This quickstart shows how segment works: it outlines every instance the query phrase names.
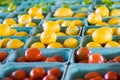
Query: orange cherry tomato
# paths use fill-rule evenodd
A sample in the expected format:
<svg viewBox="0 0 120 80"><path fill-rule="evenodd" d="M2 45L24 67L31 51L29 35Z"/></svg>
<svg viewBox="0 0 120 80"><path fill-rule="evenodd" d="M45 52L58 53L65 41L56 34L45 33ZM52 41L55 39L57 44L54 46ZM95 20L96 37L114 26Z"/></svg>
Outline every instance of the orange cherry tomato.
<svg viewBox="0 0 120 80"><path fill-rule="evenodd" d="M54 58L59 62L64 62L65 61L63 57L59 55L55 55Z"/></svg>
<svg viewBox="0 0 120 80"><path fill-rule="evenodd" d="M105 80L118 80L119 75L118 77L118 75L119 74L113 71L110 71L108 72L104 75Z"/></svg>
<svg viewBox="0 0 120 80"><path fill-rule="evenodd" d="M92 80L103 80L105 79L99 76L96 77L89 79Z"/></svg>
<svg viewBox="0 0 120 80"><path fill-rule="evenodd" d="M7 52L0 52L0 62L3 62L8 55Z"/></svg>
<svg viewBox="0 0 120 80"><path fill-rule="evenodd" d="M119 62L120 64L120 56L116 56L114 59L115 62Z"/></svg>
<svg viewBox="0 0 120 80"><path fill-rule="evenodd" d="M51 75L47 75L42 79L45 80L58 80L55 76Z"/></svg>
<svg viewBox="0 0 120 80"><path fill-rule="evenodd" d="M47 62L57 62L57 60L55 58L51 57L48 58L44 61Z"/></svg>
<svg viewBox="0 0 120 80"><path fill-rule="evenodd" d="M26 62L25 57L19 57L17 60L17 62Z"/></svg>

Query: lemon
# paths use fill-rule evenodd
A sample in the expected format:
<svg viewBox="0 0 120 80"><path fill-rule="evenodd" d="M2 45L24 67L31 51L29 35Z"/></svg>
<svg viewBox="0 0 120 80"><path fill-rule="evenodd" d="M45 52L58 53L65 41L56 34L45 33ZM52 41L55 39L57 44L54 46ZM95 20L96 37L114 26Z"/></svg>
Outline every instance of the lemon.
<svg viewBox="0 0 120 80"><path fill-rule="evenodd" d="M76 13L72 16L75 18L86 18L87 16L87 14L82 12L78 13Z"/></svg>
<svg viewBox="0 0 120 80"><path fill-rule="evenodd" d="M24 44L25 43L20 40L16 39L12 39L9 41L8 42L6 46L6 48L22 48Z"/></svg>
<svg viewBox="0 0 120 80"><path fill-rule="evenodd" d="M31 22L32 20L30 16L27 14L23 14L25 15L21 15L18 20L18 23L24 25L25 25Z"/></svg>
<svg viewBox="0 0 120 80"><path fill-rule="evenodd" d="M56 22L61 26L63 24L64 20L57 20Z"/></svg>
<svg viewBox="0 0 120 80"><path fill-rule="evenodd" d="M36 23L32 22L29 23L24 26L29 27L36 27L38 25Z"/></svg>
<svg viewBox="0 0 120 80"><path fill-rule="evenodd" d="M7 24L9 26L13 25L11 24L16 24L16 21L12 18L8 18L4 20L3 23L3 24Z"/></svg>
<svg viewBox="0 0 120 80"><path fill-rule="evenodd" d="M109 12L108 8L104 6L102 6L98 7L95 11L95 13L97 13L104 17L105 17L109 16Z"/></svg>
<svg viewBox="0 0 120 80"><path fill-rule="evenodd" d="M68 20L66 22L65 20L61 26L66 26L67 27L71 25L72 21Z"/></svg>
<svg viewBox="0 0 120 80"><path fill-rule="evenodd" d="M14 29L11 29L10 32L10 36L12 36L16 34L18 32Z"/></svg>
<svg viewBox="0 0 120 80"><path fill-rule="evenodd" d="M0 48L2 48L3 42L2 44L2 40L0 40Z"/></svg>
<svg viewBox="0 0 120 80"><path fill-rule="evenodd" d="M48 21L43 27L44 31L48 31L59 32L60 31L60 27L58 23L53 21Z"/></svg>
<svg viewBox="0 0 120 80"><path fill-rule="evenodd" d="M118 42L114 41L110 41L106 43L105 46L106 47L120 47L120 44Z"/></svg>
<svg viewBox="0 0 120 80"><path fill-rule="evenodd" d="M5 38L1 40L2 42L2 47L5 48L6 48L6 46L8 42L8 41L12 40L9 38Z"/></svg>
<svg viewBox="0 0 120 80"><path fill-rule="evenodd" d="M54 22L50 20L45 20L42 25L43 26L47 26L45 25L49 22Z"/></svg>
<svg viewBox="0 0 120 80"><path fill-rule="evenodd" d="M65 33L70 36L73 36L78 35L79 31L79 28L76 26L72 25L68 27L67 28Z"/></svg>
<svg viewBox="0 0 120 80"><path fill-rule="evenodd" d="M66 34L62 32L57 32L56 35L59 36L66 36Z"/></svg>
<svg viewBox="0 0 120 80"><path fill-rule="evenodd" d="M19 31L21 32L17 32L14 36L29 36L27 35L29 34L24 31Z"/></svg>
<svg viewBox="0 0 120 80"><path fill-rule="evenodd" d="M105 22L100 22L95 25L96 26L105 26L109 25Z"/></svg>
<svg viewBox="0 0 120 80"><path fill-rule="evenodd" d="M113 32L112 28L108 27L110 26L104 26L106 27L101 27L104 29L112 34L113 34Z"/></svg>
<svg viewBox="0 0 120 80"><path fill-rule="evenodd" d="M96 42L90 42L86 44L86 47L91 48L98 48L102 47L102 45Z"/></svg>
<svg viewBox="0 0 120 80"><path fill-rule="evenodd" d="M97 29L93 32L92 37L93 41L96 42L101 43L99 44L104 44L112 40L112 35L110 31L105 29L106 28L101 28Z"/></svg>
<svg viewBox="0 0 120 80"><path fill-rule="evenodd" d="M43 43L39 42L36 42L32 44L31 47L32 48L45 48L46 47Z"/></svg>
<svg viewBox="0 0 120 80"><path fill-rule="evenodd" d="M0 24L0 36L9 36L11 28L10 30L10 28L7 24Z"/></svg>
<svg viewBox="0 0 120 80"><path fill-rule="evenodd" d="M113 9L110 14L112 16L120 16L120 9Z"/></svg>
<svg viewBox="0 0 120 80"><path fill-rule="evenodd" d="M23 27L23 25L21 24L13 24L9 27Z"/></svg>
<svg viewBox="0 0 120 80"><path fill-rule="evenodd" d="M45 18L43 14L37 14L37 15L32 18L34 19L41 19Z"/></svg>
<svg viewBox="0 0 120 80"><path fill-rule="evenodd" d="M102 22L102 18L100 14L96 13L91 13L87 16L89 17L87 18L89 23L92 24L96 24L100 22Z"/></svg>
<svg viewBox="0 0 120 80"><path fill-rule="evenodd" d="M110 25L118 25L120 23L120 19L118 18L113 18L109 20L108 23Z"/></svg>
<svg viewBox="0 0 120 80"><path fill-rule="evenodd" d="M84 23L80 20L73 20L72 23L73 25L78 26L82 26L83 24Z"/></svg>
<svg viewBox="0 0 120 80"><path fill-rule="evenodd" d="M74 48L78 47L79 43L77 39L73 38L69 38L65 40L63 44L65 48Z"/></svg>
<svg viewBox="0 0 120 80"><path fill-rule="evenodd" d="M34 8L30 8L28 11L28 14L32 17L34 17L39 14L42 14L42 12L41 8L33 7Z"/></svg>
<svg viewBox="0 0 120 80"><path fill-rule="evenodd" d="M34 35L40 37L41 35L41 33L36 33L38 34Z"/></svg>
<svg viewBox="0 0 120 80"><path fill-rule="evenodd" d="M96 29L97 28L91 28L86 31L86 35L92 35L93 33Z"/></svg>
<svg viewBox="0 0 120 80"><path fill-rule="evenodd" d="M60 8L56 10L53 16L61 18L64 17L72 17L73 13L73 11L69 8Z"/></svg>
<svg viewBox="0 0 120 80"><path fill-rule="evenodd" d="M120 28L118 28L117 31L117 35L120 35Z"/></svg>
<svg viewBox="0 0 120 80"><path fill-rule="evenodd" d="M41 38L40 39L42 43L47 44L49 44L53 42L56 42L57 38L56 34L54 33L56 32L48 31L44 31L43 33L42 31Z"/></svg>
<svg viewBox="0 0 120 80"><path fill-rule="evenodd" d="M118 31L117 33L117 29L119 31L117 27L113 27L112 29L113 33L113 35L117 35Z"/></svg>
<svg viewBox="0 0 120 80"><path fill-rule="evenodd" d="M52 42L54 43L50 43L47 47L48 48L63 48L63 45L61 43L57 42Z"/></svg>

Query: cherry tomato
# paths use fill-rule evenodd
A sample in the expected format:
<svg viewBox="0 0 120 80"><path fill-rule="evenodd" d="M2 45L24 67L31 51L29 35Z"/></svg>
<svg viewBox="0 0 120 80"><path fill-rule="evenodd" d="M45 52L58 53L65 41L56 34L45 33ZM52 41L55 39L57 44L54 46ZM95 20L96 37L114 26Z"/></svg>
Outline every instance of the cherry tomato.
<svg viewBox="0 0 120 80"><path fill-rule="evenodd" d="M88 63L88 60L82 60L78 63Z"/></svg>
<svg viewBox="0 0 120 80"><path fill-rule="evenodd" d="M42 79L45 80L58 80L55 76L51 75L47 75Z"/></svg>
<svg viewBox="0 0 120 80"><path fill-rule="evenodd" d="M117 61L111 60L109 60L108 63L115 63Z"/></svg>
<svg viewBox="0 0 120 80"><path fill-rule="evenodd" d="M81 60L89 59L88 58L88 57L91 53L90 49L86 47L84 47L80 48L77 52L76 56L76 60L79 62Z"/></svg>
<svg viewBox="0 0 120 80"><path fill-rule="evenodd" d="M115 62L119 62L120 64L120 56L116 56L114 59Z"/></svg>
<svg viewBox="0 0 120 80"><path fill-rule="evenodd" d="M99 76L96 77L89 79L92 80L103 80L105 79Z"/></svg>
<svg viewBox="0 0 120 80"><path fill-rule="evenodd" d="M118 76L119 77L117 73L113 71L110 71L108 72L104 75L105 76L103 77L107 80L118 80Z"/></svg>
<svg viewBox="0 0 120 80"><path fill-rule="evenodd" d="M46 56L42 55L40 55L40 61L44 61L48 58Z"/></svg>
<svg viewBox="0 0 120 80"><path fill-rule="evenodd" d="M19 57L17 60L17 62L26 62L25 57Z"/></svg>
<svg viewBox="0 0 120 80"><path fill-rule="evenodd" d="M30 71L30 78L32 79L36 79L34 80L38 79L42 79L45 75L46 73L44 69L40 67L37 67L33 69Z"/></svg>
<svg viewBox="0 0 120 80"><path fill-rule="evenodd" d="M90 72L88 73L84 76L85 80L87 80L91 79L95 77L102 77L100 76L102 75L97 72Z"/></svg>
<svg viewBox="0 0 120 80"><path fill-rule="evenodd" d="M12 76L13 79L18 80L24 80L25 79L27 75L26 71L22 70L17 70L13 72L11 76Z"/></svg>
<svg viewBox="0 0 120 80"><path fill-rule="evenodd" d="M3 62L8 55L6 52L0 52L0 62Z"/></svg>
<svg viewBox="0 0 120 80"><path fill-rule="evenodd" d="M42 51L37 48L30 48L26 50L25 54L25 58L26 60L32 62L41 60L40 59L40 55L42 55Z"/></svg>
<svg viewBox="0 0 120 80"><path fill-rule="evenodd" d="M59 62L64 62L64 58L63 57L59 55L55 55L54 58Z"/></svg>
<svg viewBox="0 0 120 80"><path fill-rule="evenodd" d="M6 77L2 80L13 80L13 79L9 77Z"/></svg>
<svg viewBox="0 0 120 80"><path fill-rule="evenodd" d="M30 78L26 78L23 80L33 80Z"/></svg>
<svg viewBox="0 0 120 80"><path fill-rule="evenodd" d="M48 75L52 75L58 78L60 78L62 73L59 68L55 67L56 68L53 68L49 70L48 70L47 74L48 72Z"/></svg>
<svg viewBox="0 0 120 80"><path fill-rule="evenodd" d="M85 80L82 78L76 78L78 79L74 79L77 80Z"/></svg>
<svg viewBox="0 0 120 80"><path fill-rule="evenodd" d="M92 53L89 57L88 62L91 63L104 63L104 58L101 54L97 53L93 54Z"/></svg>
<svg viewBox="0 0 120 80"><path fill-rule="evenodd" d="M50 57L46 59L45 62L56 62L58 61L54 58Z"/></svg>

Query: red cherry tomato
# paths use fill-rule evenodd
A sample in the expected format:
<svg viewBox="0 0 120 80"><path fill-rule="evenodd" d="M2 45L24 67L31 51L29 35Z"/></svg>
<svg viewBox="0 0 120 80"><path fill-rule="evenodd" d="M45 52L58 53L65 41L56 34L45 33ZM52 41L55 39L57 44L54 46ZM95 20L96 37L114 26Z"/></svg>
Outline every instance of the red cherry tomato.
<svg viewBox="0 0 120 80"><path fill-rule="evenodd" d="M84 47L80 48L77 52L76 56L76 60L79 62L81 60L89 59L88 58L88 57L91 53L90 49L86 47Z"/></svg>
<svg viewBox="0 0 120 80"><path fill-rule="evenodd" d="M55 76L51 75L47 75L42 79L45 80L58 80Z"/></svg>
<svg viewBox="0 0 120 80"><path fill-rule="evenodd" d="M92 53L89 57L88 61L90 62L88 63L104 63L104 58L101 54L97 53L93 54Z"/></svg>
<svg viewBox="0 0 120 80"><path fill-rule="evenodd" d="M116 56L114 59L115 62L119 62L120 64L120 56Z"/></svg>
<svg viewBox="0 0 120 80"><path fill-rule="evenodd" d="M60 78L62 73L59 68L55 67L56 68L53 68L49 70L48 70L47 74L48 72L48 75L52 75L58 78Z"/></svg>
<svg viewBox="0 0 120 80"><path fill-rule="evenodd" d="M82 60L78 63L88 63L88 60Z"/></svg>
<svg viewBox="0 0 120 80"><path fill-rule="evenodd" d="M108 63L115 63L117 61L111 60L109 60Z"/></svg>
<svg viewBox="0 0 120 80"><path fill-rule="evenodd" d="M119 77L117 73L113 71L111 71L107 72L104 76L105 80L118 80L118 76Z"/></svg>
<svg viewBox="0 0 120 80"><path fill-rule="evenodd" d="M25 57L19 57L17 60L17 62L26 62Z"/></svg>
<svg viewBox="0 0 120 80"><path fill-rule="evenodd" d="M89 79L92 80L103 80L105 79L99 76L96 77Z"/></svg>
<svg viewBox="0 0 120 80"><path fill-rule="evenodd" d="M89 80L95 77L102 77L100 76L102 75L97 72L90 72L88 73L84 76L85 80Z"/></svg>
<svg viewBox="0 0 120 80"><path fill-rule="evenodd" d="M9 77L6 77L2 80L13 80L13 79Z"/></svg>
<svg viewBox="0 0 120 80"><path fill-rule="evenodd" d="M40 55L40 61L44 61L48 58L46 56L42 55Z"/></svg>
<svg viewBox="0 0 120 80"><path fill-rule="evenodd" d="M30 78L26 78L23 80L33 80Z"/></svg>
<svg viewBox="0 0 120 80"><path fill-rule="evenodd" d="M74 79L77 80L85 80L82 78L76 78L78 79Z"/></svg>
<svg viewBox="0 0 120 80"><path fill-rule="evenodd" d="M64 62L64 58L63 57L59 55L55 55L54 58L59 62Z"/></svg>
<svg viewBox="0 0 120 80"><path fill-rule="evenodd" d="M44 69L40 67L37 67L33 69L30 71L30 78L33 79L37 80L38 79L42 79L45 75L46 73Z"/></svg>
<svg viewBox="0 0 120 80"><path fill-rule="evenodd" d="M40 55L42 55L42 51L37 48L30 48L26 50L25 54L25 58L26 60L32 62L41 60L40 59Z"/></svg>
<svg viewBox="0 0 120 80"><path fill-rule="evenodd" d="M7 52L0 52L0 62L3 62L8 55Z"/></svg>
<svg viewBox="0 0 120 80"><path fill-rule="evenodd" d="M12 76L13 79L18 80L24 80L25 79L27 75L26 71L22 70L17 70L13 72L11 76Z"/></svg>
<svg viewBox="0 0 120 80"><path fill-rule="evenodd" d="M46 59L45 62L56 62L58 61L54 58L50 57Z"/></svg>

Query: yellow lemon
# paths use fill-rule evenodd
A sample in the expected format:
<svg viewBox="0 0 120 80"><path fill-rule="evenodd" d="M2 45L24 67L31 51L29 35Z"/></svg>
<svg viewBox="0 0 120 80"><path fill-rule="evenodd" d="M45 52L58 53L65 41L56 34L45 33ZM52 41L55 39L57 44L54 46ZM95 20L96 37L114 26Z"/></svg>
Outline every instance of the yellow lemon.
<svg viewBox="0 0 120 80"><path fill-rule="evenodd" d="M109 26L104 26L106 27L101 27L104 29L109 32L111 32L112 35L113 33L112 27L111 29Z"/></svg>
<svg viewBox="0 0 120 80"><path fill-rule="evenodd" d="M24 44L25 43L20 40L16 39L12 39L9 41L8 42L6 46L6 48L22 48Z"/></svg>
<svg viewBox="0 0 120 80"><path fill-rule="evenodd" d="M86 31L86 35L92 35L93 33L96 29L97 28L91 28Z"/></svg>
<svg viewBox="0 0 120 80"><path fill-rule="evenodd" d="M42 43L47 44L49 44L53 42L56 42L57 38L56 34L54 33L56 32L48 31L44 31L43 33L42 31L41 38L40 39Z"/></svg>
<svg viewBox="0 0 120 80"><path fill-rule="evenodd" d="M118 25L120 23L120 19L118 18L113 18L109 20L108 23L110 25Z"/></svg>
<svg viewBox="0 0 120 80"><path fill-rule="evenodd" d="M21 24L13 24L9 27L25 27Z"/></svg>
<svg viewBox="0 0 120 80"><path fill-rule="evenodd" d="M73 11L69 8L60 8L56 10L53 16L61 18L64 17L72 17L73 13Z"/></svg>
<svg viewBox="0 0 120 80"><path fill-rule="evenodd" d="M95 25L96 26L107 26L109 25L105 22L100 22Z"/></svg>
<svg viewBox="0 0 120 80"><path fill-rule="evenodd" d="M65 40L63 44L65 48L74 48L78 47L79 43L77 39L73 38L69 38Z"/></svg>
<svg viewBox="0 0 120 80"><path fill-rule="evenodd" d="M0 48L2 48L3 42L2 44L2 40L0 40Z"/></svg>
<svg viewBox="0 0 120 80"><path fill-rule="evenodd" d="M33 7L34 8L30 8L28 11L28 14L32 17L33 17L39 14L42 14L42 12L41 8Z"/></svg>
<svg viewBox="0 0 120 80"><path fill-rule="evenodd" d="M109 15L109 9L108 8L104 6L102 6L98 7L95 11L95 13L97 13L104 17L110 16Z"/></svg>
<svg viewBox="0 0 120 80"><path fill-rule="evenodd" d="M68 20L66 20L66 22L65 20L61 26L66 26L67 27L71 25L72 21Z"/></svg>
<svg viewBox="0 0 120 80"><path fill-rule="evenodd" d="M24 25L25 25L31 22L32 20L32 18L27 14L23 14L25 15L21 15L18 20L18 23Z"/></svg>
<svg viewBox="0 0 120 80"><path fill-rule="evenodd" d="M11 29L10 32L10 36L12 36L16 34L18 32L14 29Z"/></svg>
<svg viewBox="0 0 120 80"><path fill-rule="evenodd" d="M2 42L2 47L5 48L6 48L6 46L8 42L8 41L12 40L9 38L5 38L1 40Z"/></svg>
<svg viewBox="0 0 120 80"><path fill-rule="evenodd" d="M78 13L76 13L72 16L75 18L86 18L87 16L87 14L82 12Z"/></svg>
<svg viewBox="0 0 120 80"><path fill-rule="evenodd" d="M48 48L63 48L63 45L61 43L57 42L52 42L54 43L50 43L47 47Z"/></svg>
<svg viewBox="0 0 120 80"><path fill-rule="evenodd" d="M63 24L64 20L57 20L56 22L61 26Z"/></svg>
<svg viewBox="0 0 120 80"><path fill-rule="evenodd" d="M10 30L10 28L7 24L0 24L0 36L9 36L11 28Z"/></svg>
<svg viewBox="0 0 120 80"><path fill-rule="evenodd" d="M120 16L120 9L113 9L110 14L112 16Z"/></svg>
<svg viewBox="0 0 120 80"><path fill-rule="evenodd" d="M93 41L96 42L101 43L99 44L104 44L112 40L112 36L111 32L108 32L110 31L103 28L98 28L100 29L97 29L93 32L92 37Z"/></svg>
<svg viewBox="0 0 120 80"><path fill-rule="evenodd" d="M34 35L40 37L41 35L41 33L36 33L38 34Z"/></svg>
<svg viewBox="0 0 120 80"><path fill-rule="evenodd" d="M102 45L96 42L90 42L86 44L86 47L91 48L98 48L102 47Z"/></svg>
<svg viewBox="0 0 120 80"><path fill-rule="evenodd" d="M29 34L24 31L19 31L21 32L17 32L14 36L29 36L27 35Z"/></svg>
<svg viewBox="0 0 120 80"><path fill-rule="evenodd" d="M31 47L32 48L45 48L46 47L43 43L39 42L36 42L32 44Z"/></svg>
<svg viewBox="0 0 120 80"><path fill-rule="evenodd" d="M82 26L83 24L84 23L80 20L73 20L72 23L73 25L78 26Z"/></svg>
<svg viewBox="0 0 120 80"><path fill-rule="evenodd" d="M60 27L58 23L53 21L48 21L43 27L44 31L48 31L59 32L60 31Z"/></svg>
<svg viewBox="0 0 120 80"><path fill-rule="evenodd" d="M3 23L4 24L6 24L10 26L13 24L16 24L16 21L12 18L8 18L4 20Z"/></svg>
<svg viewBox="0 0 120 80"><path fill-rule="evenodd" d="M117 31L117 35L120 35L120 28L118 28Z"/></svg>
<svg viewBox="0 0 120 80"><path fill-rule="evenodd" d="M36 23L32 22L29 23L24 26L29 27L36 27L38 25Z"/></svg>
<svg viewBox="0 0 120 80"><path fill-rule="evenodd" d="M106 43L105 46L106 47L120 47L120 44L118 42L114 41L110 41Z"/></svg>
<svg viewBox="0 0 120 80"><path fill-rule="evenodd" d="M117 27L113 27L112 29L113 33L113 35L117 35L117 29L119 31Z"/></svg>
<svg viewBox="0 0 120 80"><path fill-rule="evenodd" d="M102 18L100 14L96 13L91 13L89 14L87 19L90 24L96 24L100 22L102 22Z"/></svg>
<svg viewBox="0 0 120 80"><path fill-rule="evenodd" d="M67 28L65 33L70 36L73 36L78 35L79 31L79 28L76 26L72 25L68 27Z"/></svg>
<svg viewBox="0 0 120 80"><path fill-rule="evenodd" d="M37 14L37 15L32 18L35 19L43 19L44 17L44 15L42 14Z"/></svg>
<svg viewBox="0 0 120 80"><path fill-rule="evenodd" d="M62 32L57 32L56 35L59 36L66 36L66 34Z"/></svg>

